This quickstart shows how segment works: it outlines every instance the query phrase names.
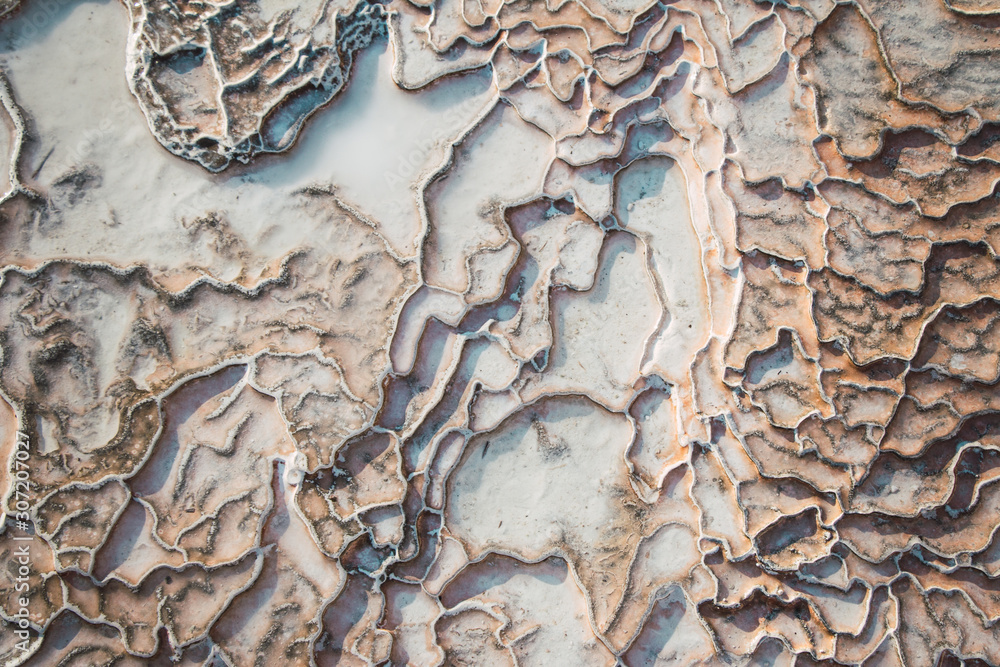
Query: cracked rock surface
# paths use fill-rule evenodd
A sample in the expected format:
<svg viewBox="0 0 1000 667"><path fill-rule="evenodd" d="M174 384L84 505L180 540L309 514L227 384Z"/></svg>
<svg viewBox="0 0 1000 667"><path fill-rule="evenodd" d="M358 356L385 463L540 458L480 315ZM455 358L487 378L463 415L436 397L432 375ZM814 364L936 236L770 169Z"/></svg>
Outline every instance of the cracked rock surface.
<svg viewBox="0 0 1000 667"><path fill-rule="evenodd" d="M15 0L0 5L0 663L4 665L372 666L617 665L1000 666L1000 4L989 0L127 0Z"/></svg>

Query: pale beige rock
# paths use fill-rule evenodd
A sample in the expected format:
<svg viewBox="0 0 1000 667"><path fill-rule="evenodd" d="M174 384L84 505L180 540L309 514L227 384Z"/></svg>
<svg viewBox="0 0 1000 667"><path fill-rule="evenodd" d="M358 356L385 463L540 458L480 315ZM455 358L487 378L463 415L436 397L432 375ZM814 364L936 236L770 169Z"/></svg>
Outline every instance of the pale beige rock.
<svg viewBox="0 0 1000 667"><path fill-rule="evenodd" d="M760 665L998 665L1000 456L1000 264L1000 103L996 92L1000 6L991 0L821 1L459 0L22 3L0 5L0 572L0 661L5 665Z"/></svg>

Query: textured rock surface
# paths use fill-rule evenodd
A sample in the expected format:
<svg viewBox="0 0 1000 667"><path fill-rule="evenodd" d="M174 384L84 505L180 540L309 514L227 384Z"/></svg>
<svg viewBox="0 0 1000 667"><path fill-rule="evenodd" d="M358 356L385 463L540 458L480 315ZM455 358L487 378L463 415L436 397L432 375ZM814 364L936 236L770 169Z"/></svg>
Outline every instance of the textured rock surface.
<svg viewBox="0 0 1000 667"><path fill-rule="evenodd" d="M5 524L0 535L0 660L6 665L1000 665L1000 168L1000 5L987 0L719 1L268 0L190 1L28 0L0 3L0 486Z"/></svg>

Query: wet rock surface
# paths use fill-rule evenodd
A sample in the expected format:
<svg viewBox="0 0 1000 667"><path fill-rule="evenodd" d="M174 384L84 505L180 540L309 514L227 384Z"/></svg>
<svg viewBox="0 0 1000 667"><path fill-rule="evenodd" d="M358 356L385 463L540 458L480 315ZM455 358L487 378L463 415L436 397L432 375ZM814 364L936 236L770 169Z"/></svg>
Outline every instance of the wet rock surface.
<svg viewBox="0 0 1000 667"><path fill-rule="evenodd" d="M750 1L746 0L495 2L488 0L235 0L222 2L27 0L0 5L0 494L5 521L0 536L0 660L6 665L1000 665L1000 179L999 6L985 0Z"/></svg>

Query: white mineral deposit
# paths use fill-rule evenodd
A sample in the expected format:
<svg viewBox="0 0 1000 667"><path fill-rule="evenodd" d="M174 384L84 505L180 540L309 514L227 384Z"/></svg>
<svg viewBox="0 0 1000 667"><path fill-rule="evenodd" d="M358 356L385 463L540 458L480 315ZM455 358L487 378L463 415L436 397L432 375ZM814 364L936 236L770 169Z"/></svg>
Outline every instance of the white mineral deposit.
<svg viewBox="0 0 1000 667"><path fill-rule="evenodd" d="M1000 666L1000 1L971 0L0 0L0 663L5 667L301 667Z"/></svg>

